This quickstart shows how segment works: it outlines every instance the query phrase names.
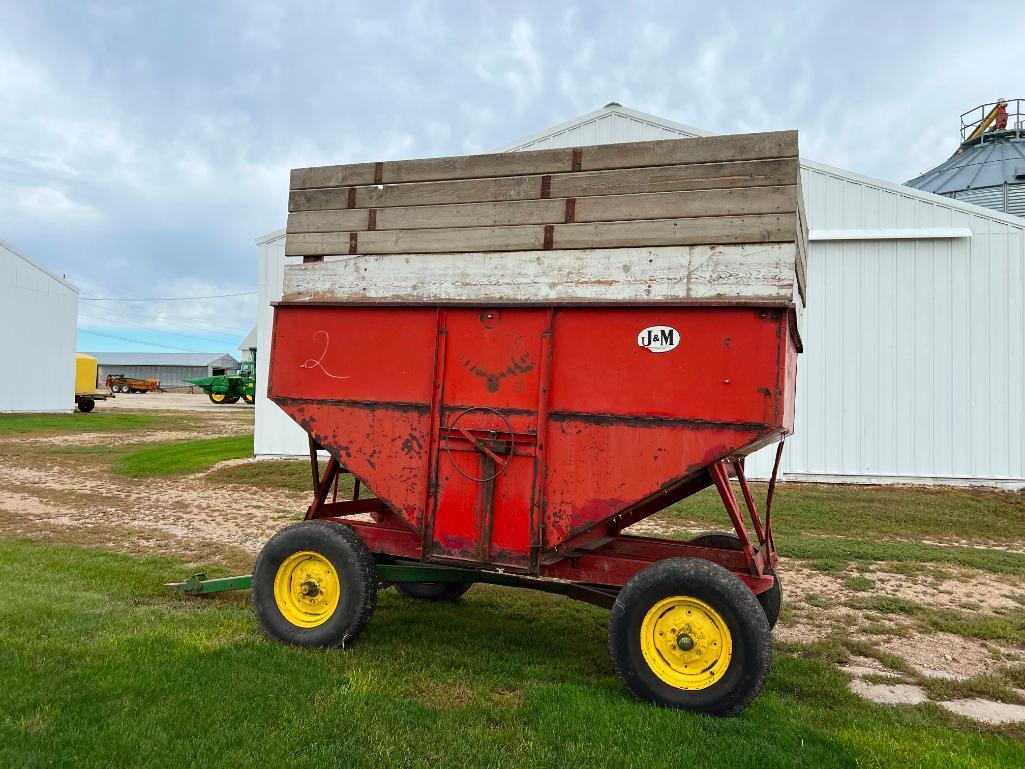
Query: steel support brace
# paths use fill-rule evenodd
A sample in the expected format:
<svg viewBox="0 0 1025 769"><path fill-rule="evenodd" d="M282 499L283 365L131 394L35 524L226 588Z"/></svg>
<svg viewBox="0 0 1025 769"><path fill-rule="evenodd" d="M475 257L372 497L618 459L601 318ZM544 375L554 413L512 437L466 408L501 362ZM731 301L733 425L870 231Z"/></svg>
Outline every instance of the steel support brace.
<svg viewBox="0 0 1025 769"><path fill-rule="evenodd" d="M757 558L743 519L738 503L728 476L725 463L717 462L709 467L709 471L740 541L741 551L744 555L747 563L748 569L752 575L761 577L762 573L762 567Z"/></svg>

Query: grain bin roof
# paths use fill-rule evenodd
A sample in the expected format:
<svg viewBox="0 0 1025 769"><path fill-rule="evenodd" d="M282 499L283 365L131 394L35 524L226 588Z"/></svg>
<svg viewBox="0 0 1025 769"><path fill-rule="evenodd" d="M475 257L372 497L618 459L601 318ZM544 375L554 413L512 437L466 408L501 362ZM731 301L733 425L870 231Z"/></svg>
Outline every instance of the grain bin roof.
<svg viewBox="0 0 1025 769"><path fill-rule="evenodd" d="M1025 141L1005 141L993 141L975 145L955 154L939 165L906 183L910 187L938 194L948 194L968 189L976 189L1007 184L1025 184Z"/></svg>
<svg viewBox="0 0 1025 769"><path fill-rule="evenodd" d="M172 353L150 352L89 352L85 354L95 357L100 365L109 366L168 366L201 367L212 366L227 368L238 367L238 361L230 355L219 353Z"/></svg>

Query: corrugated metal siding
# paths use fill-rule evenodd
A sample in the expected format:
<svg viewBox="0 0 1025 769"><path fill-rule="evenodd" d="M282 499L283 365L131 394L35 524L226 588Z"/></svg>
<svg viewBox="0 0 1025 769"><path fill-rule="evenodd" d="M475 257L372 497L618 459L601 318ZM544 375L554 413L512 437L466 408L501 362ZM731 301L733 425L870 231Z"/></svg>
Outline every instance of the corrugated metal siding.
<svg viewBox="0 0 1025 769"><path fill-rule="evenodd" d="M952 195L953 198L961 201L1003 212L1005 212L1005 188L1001 186L962 190L957 192Z"/></svg>
<svg viewBox="0 0 1025 769"><path fill-rule="evenodd" d="M74 408L74 379L78 296L75 290L0 243L0 367L3 371L0 381L0 412L42 411L69 412Z"/></svg>
<svg viewBox="0 0 1025 769"><path fill-rule="evenodd" d="M1025 483L1025 459L1022 437L1025 432L1025 339L1022 309L1025 305L1025 239L1022 228L807 167L801 175L811 229L857 229L968 226L974 237L961 239L879 240L811 243L809 258L809 303L803 319L805 350L799 365L796 434L789 440L782 470L792 478ZM768 474L769 460L764 451L751 460L751 473L756 477Z"/></svg>
<svg viewBox="0 0 1025 769"><path fill-rule="evenodd" d="M142 379L159 379L162 387L172 387L187 386L186 379L205 377L209 375L209 367L161 366L136 366L98 365L98 377L101 387L109 374L122 374L127 377Z"/></svg>
<svg viewBox="0 0 1025 769"><path fill-rule="evenodd" d="M1025 217L1025 184L1019 184L1007 187L1007 208L1006 213L1021 217Z"/></svg>

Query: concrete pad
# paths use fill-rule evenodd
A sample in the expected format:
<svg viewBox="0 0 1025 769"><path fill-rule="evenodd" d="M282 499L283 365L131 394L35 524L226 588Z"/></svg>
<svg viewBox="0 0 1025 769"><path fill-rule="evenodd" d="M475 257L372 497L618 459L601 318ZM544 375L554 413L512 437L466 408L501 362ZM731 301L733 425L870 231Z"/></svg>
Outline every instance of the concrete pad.
<svg viewBox="0 0 1025 769"><path fill-rule="evenodd" d="M1025 722L1025 706L997 702L980 698L939 702L939 704L946 709L957 714L968 717L980 722L992 725L999 725L1011 723Z"/></svg>
<svg viewBox="0 0 1025 769"><path fill-rule="evenodd" d="M876 676L881 676L894 679L900 679L903 677L898 673L885 669L881 669L874 667L846 664L848 665L841 665L839 669L843 672L848 674L856 678L860 678L871 675Z"/></svg>
<svg viewBox="0 0 1025 769"><path fill-rule="evenodd" d="M928 698L924 690L920 687L908 684L871 684L855 678L849 683L849 687L852 692L873 703L888 705L907 704L912 705L926 702Z"/></svg>

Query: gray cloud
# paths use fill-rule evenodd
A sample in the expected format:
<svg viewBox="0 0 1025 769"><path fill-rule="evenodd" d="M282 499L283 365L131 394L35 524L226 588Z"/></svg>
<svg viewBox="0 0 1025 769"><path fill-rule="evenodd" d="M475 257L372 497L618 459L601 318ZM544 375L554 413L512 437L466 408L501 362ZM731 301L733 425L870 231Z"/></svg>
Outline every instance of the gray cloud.
<svg viewBox="0 0 1025 769"><path fill-rule="evenodd" d="M978 5L928 2L839 4L818 3L546 2L67 3L6 4L0 15L0 235L82 286L91 294L114 295L241 290L256 285L254 237L284 224L289 167L329 163L485 151L612 101L722 133L798 127L807 157L899 182L943 160L956 145L959 112L998 96L1024 96L1015 47L1025 32L1025 10L1019 1ZM201 324L210 312L199 306L186 322Z"/></svg>

